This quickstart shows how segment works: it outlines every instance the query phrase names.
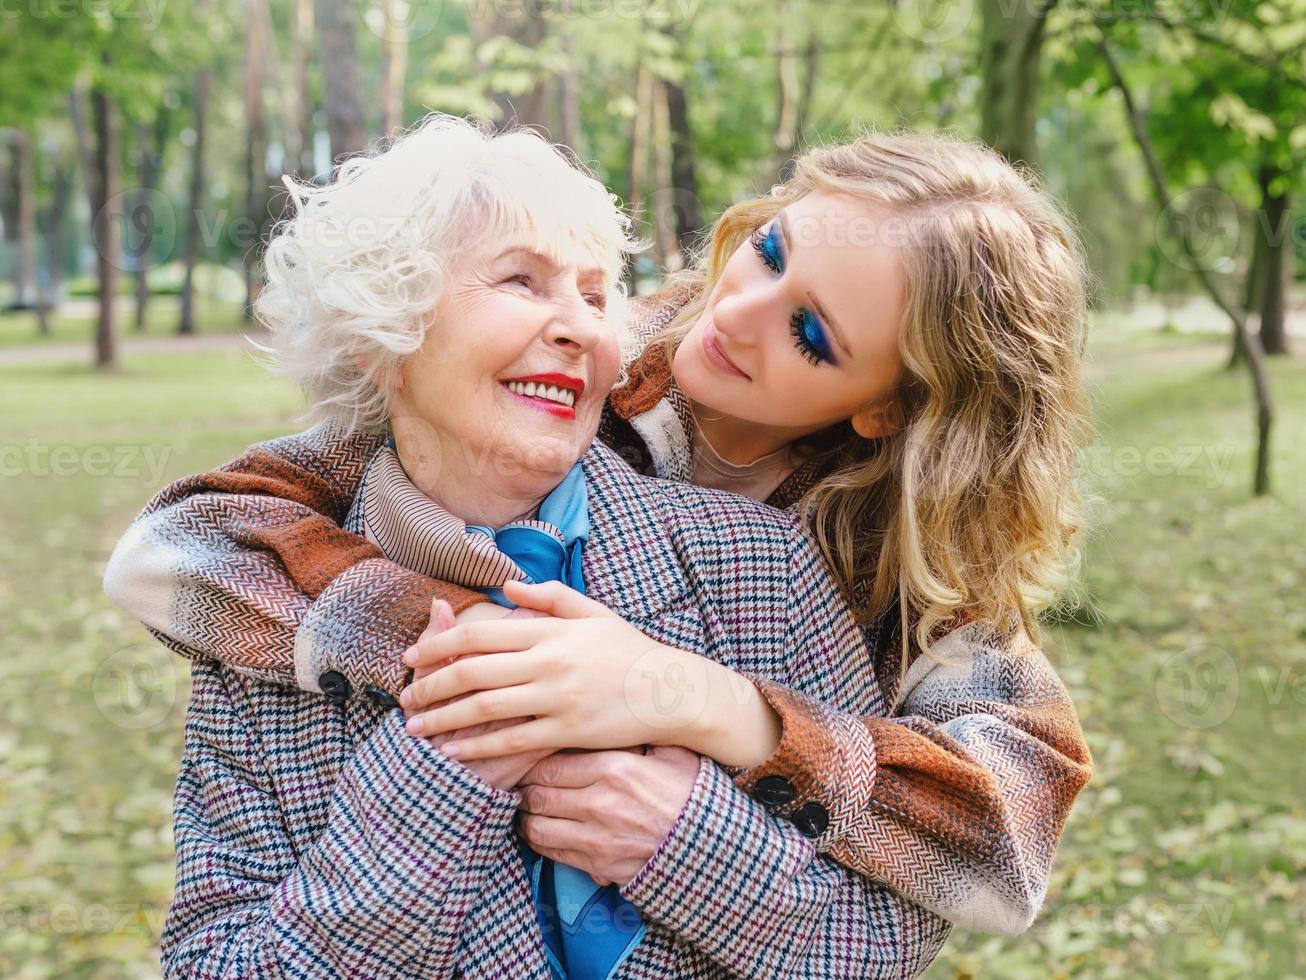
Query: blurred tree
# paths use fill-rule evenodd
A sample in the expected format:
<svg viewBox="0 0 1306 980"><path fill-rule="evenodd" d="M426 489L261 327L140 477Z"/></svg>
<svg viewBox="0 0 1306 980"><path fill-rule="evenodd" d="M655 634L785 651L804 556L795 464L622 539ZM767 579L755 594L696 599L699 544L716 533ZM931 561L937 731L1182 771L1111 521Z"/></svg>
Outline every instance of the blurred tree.
<svg viewBox="0 0 1306 980"><path fill-rule="evenodd" d="M182 256L184 268L177 333L182 336L195 333L196 285L196 269L201 253L204 224L203 220L207 182L206 167L206 147L212 70L207 58L194 73L192 107L192 141L186 212L184 218ZM213 8L213 0L197 0L197 11L200 24L207 28L209 16Z"/></svg>
<svg viewBox="0 0 1306 980"><path fill-rule="evenodd" d="M314 169L313 152L313 104L309 94L309 67L312 54L313 0L293 0L293 17L290 35L290 77L287 95L285 130L286 134L284 172L291 174L312 174Z"/></svg>
<svg viewBox="0 0 1306 980"><path fill-rule="evenodd" d="M364 104L364 91L356 38L355 21L358 15L358 5L350 0L316 0L316 22L319 44L319 61L325 84L325 107L332 159L337 163L366 149L368 142Z"/></svg>
<svg viewBox="0 0 1306 980"><path fill-rule="evenodd" d="M243 228L249 233L241 235L241 262L244 274L245 294L243 313L246 319L252 319L263 237L268 221L267 135L264 111L264 71L271 59L270 21L265 0L245 0L248 14L245 36L245 76L244 97L245 119L245 199Z"/></svg>
<svg viewBox="0 0 1306 980"><path fill-rule="evenodd" d="M101 50L101 70L91 88L89 96L93 140L92 167L86 174L90 211L93 216L92 235L97 257L98 313L95 336L95 363L101 368L117 367L117 284L122 267L121 202L119 197L120 155L118 108L110 94L105 80L114 63L108 47Z"/></svg>
<svg viewBox="0 0 1306 980"><path fill-rule="evenodd" d="M980 7L982 23L980 61L981 85L981 137L1010 160L1036 164L1035 125L1038 116L1041 55L1048 16L1058 0L1030 0L1024 3L1014 3L1009 0L982 0Z"/></svg>
<svg viewBox="0 0 1306 980"><path fill-rule="evenodd" d="M63 284L67 217L72 196L74 167L68 139L63 132L67 127L50 124L46 128L44 143L44 155L49 162L51 176L48 200L44 208L40 209L38 217L46 247L46 275L38 277L41 295L38 301L38 330L47 336L50 332L49 316L56 309L61 297Z"/></svg>
<svg viewBox="0 0 1306 980"><path fill-rule="evenodd" d="M129 225L136 221L139 233L141 219L148 220L154 205L153 199L164 167L167 150L172 132L172 122L175 94L169 93L173 100L166 98L154 109L154 123L138 122L135 127L136 154L138 158L138 184L128 203L125 219ZM150 237L143 236L134 267L135 287L134 330L139 333L145 330L146 314L150 296L148 274L151 267Z"/></svg>
<svg viewBox="0 0 1306 980"><path fill-rule="evenodd" d="M11 268L14 292L10 304L10 308L21 310L33 309L38 305L36 266L36 243L37 233L33 149L32 140L26 127L16 126L4 131L8 160L6 173L3 214L6 240L15 258Z"/></svg>
<svg viewBox="0 0 1306 980"><path fill-rule="evenodd" d="M1210 298L1229 318L1242 343L1251 376L1256 404L1257 443L1253 484L1255 495L1267 494L1270 489L1270 440L1274 417L1273 401L1259 338L1250 332L1244 312L1224 296L1209 267L1208 259L1195 244L1194 222L1174 205L1175 199L1170 191L1164 168L1153 145L1144 115L1107 41L1103 38L1099 42L1099 48L1114 85L1120 94L1126 114L1145 162L1159 204L1171 227L1172 231L1190 260L1192 269Z"/></svg>
<svg viewBox="0 0 1306 980"><path fill-rule="evenodd" d="M697 176L694 134L690 124L687 90L682 77L687 71L682 29L673 21L664 29L674 46L675 56L674 69L662 78L662 87L665 93L671 148L670 182L662 185L669 189L674 212L675 230L680 256L676 268L693 249L696 236L702 231L704 221Z"/></svg>
<svg viewBox="0 0 1306 980"><path fill-rule="evenodd" d="M407 7L406 0L381 0L382 28L381 114L381 135L386 138L394 135L404 126L403 110L408 58L407 21L401 9Z"/></svg>

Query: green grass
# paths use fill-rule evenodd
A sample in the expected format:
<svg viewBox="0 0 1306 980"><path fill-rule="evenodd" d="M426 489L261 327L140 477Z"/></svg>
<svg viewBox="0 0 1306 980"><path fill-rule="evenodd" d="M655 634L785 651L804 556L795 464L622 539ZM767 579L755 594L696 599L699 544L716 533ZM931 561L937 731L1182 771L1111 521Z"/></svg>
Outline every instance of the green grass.
<svg viewBox="0 0 1306 980"><path fill-rule="evenodd" d="M50 335L43 335L38 332L35 312L25 311L0 313L0 349L34 346L55 343L85 343L89 352L96 328L95 316L90 301L70 300L68 305L83 311L73 314L56 312L50 319ZM179 298L171 295L153 296L146 308L145 330L139 331L134 328L135 300L128 296L120 297L117 306L119 337L126 341L139 337L162 337L175 335L179 318ZM240 312L240 303L203 300L196 307L196 330L200 333L238 332L249 325Z"/></svg>
<svg viewBox="0 0 1306 980"><path fill-rule="evenodd" d="M99 578L114 541L148 498L169 481L227 458L250 441L290 431L299 403L296 393L269 378L244 355L235 352L125 358L121 374L97 375L80 364L0 366L0 444L4 500L0 536L0 619L5 623L6 653L0 660L0 929L0 977L139 977L159 974L156 946L172 883L170 811L189 672L102 595Z"/></svg>
<svg viewBox="0 0 1306 980"><path fill-rule="evenodd" d="M1276 444L1274 497L1250 498L1250 413L1246 378L1221 372L1217 347L1173 358L1174 338L1153 334L1154 355L1136 337L1095 350L1094 376L1103 443L1089 458L1099 500L1084 573L1085 609L1054 631L1049 648L1080 709L1098 767L1068 826L1045 911L1027 934L1009 940L956 932L930 977L1305 977L1298 937L1306 923L1306 835L1302 751L1306 744L1306 546L1306 447L1297 430L1306 407L1306 367L1286 362L1273 366L1280 421ZM99 577L115 540L149 496L171 479L228 459L252 441L292 430L298 397L240 353L125 356L122 373L102 377L77 364L0 366L0 461L4 466L0 615L7 640L0 676L0 976L125 978L157 974L157 939L172 885L170 810L186 698L187 670L101 595ZM37 453L58 449L59 465Z"/></svg>
<svg viewBox="0 0 1306 980"><path fill-rule="evenodd" d="M1045 911L1027 934L1009 940L957 932L929 977L1306 977L1300 937L1306 918L1306 771L1301 758L1306 742L1306 497L1306 449L1298 431L1306 406L1306 371L1300 363L1275 363L1271 371L1279 418L1274 461L1275 495L1251 499L1249 382L1244 374L1223 372L1220 347L1199 364L1141 353L1134 339L1095 353L1101 442L1088 459L1099 503L1084 568L1085 609L1052 633L1053 659L1075 695L1097 764L1096 776L1079 800L1065 835ZM1157 345L1173 348L1173 337L1156 336Z"/></svg>

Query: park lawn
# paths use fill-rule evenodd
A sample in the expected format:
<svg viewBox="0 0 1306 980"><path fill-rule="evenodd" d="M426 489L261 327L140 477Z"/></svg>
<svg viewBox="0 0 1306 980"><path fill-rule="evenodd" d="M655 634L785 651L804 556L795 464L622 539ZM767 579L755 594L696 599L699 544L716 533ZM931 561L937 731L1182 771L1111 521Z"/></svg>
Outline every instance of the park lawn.
<svg viewBox="0 0 1306 980"><path fill-rule="evenodd" d="M1294 430L1306 409L1306 367L1279 363L1273 369L1280 414L1273 498L1250 499L1250 414L1246 379L1219 371L1219 350L1190 346L1175 357L1175 339L1159 336L1152 355L1135 340L1096 351L1095 390L1103 438L1088 460L1101 501L1087 554L1084 609L1054 631L1048 648L1079 704L1098 770L1072 816L1044 913L1026 935L1008 940L956 932L930 977L1306 977L1297 952L1306 904L1306 836L1301 750L1306 741L1306 614L1299 602L1306 576L1306 447ZM298 397L239 352L126 356L121 374L99 377L80 365L0 365L0 446L5 452L0 609L10 642L0 670L0 888L6 916L0 934L0 976L132 978L157 973L157 939L172 885L170 810L188 682L186 668L100 593L100 576L113 543L147 498L174 477L222 462L250 442L294 429Z"/></svg>
<svg viewBox="0 0 1306 980"><path fill-rule="evenodd" d="M1220 346L1176 358L1171 337L1157 336L1161 354L1141 355L1135 340L1094 353L1100 440L1087 462L1099 499L1083 577L1084 608L1052 632L1049 652L1075 696L1096 762L1096 775L1072 813L1044 910L1028 934L1009 940L957 932L928 977L1306 977L1300 937L1306 919L1306 766L1306 606L1306 445L1298 434L1306 405L1306 368L1300 363L1274 363L1271 373L1279 411L1272 498L1251 499L1250 390L1245 373L1224 373Z"/></svg>
<svg viewBox="0 0 1306 980"><path fill-rule="evenodd" d="M55 312L50 321L51 332L48 336L38 333L35 313L28 311L12 311L0 313L0 350L56 343L86 343L89 355L96 328L96 315L92 300L74 299L65 304L65 312ZM137 331L134 326L135 306L133 298L121 296L117 305L118 336L127 343L138 337L165 337L175 335L179 318L179 298L174 295L157 295L147 304L145 330ZM240 303L201 300L196 309L196 333L225 333L250 329L250 323L241 315Z"/></svg>

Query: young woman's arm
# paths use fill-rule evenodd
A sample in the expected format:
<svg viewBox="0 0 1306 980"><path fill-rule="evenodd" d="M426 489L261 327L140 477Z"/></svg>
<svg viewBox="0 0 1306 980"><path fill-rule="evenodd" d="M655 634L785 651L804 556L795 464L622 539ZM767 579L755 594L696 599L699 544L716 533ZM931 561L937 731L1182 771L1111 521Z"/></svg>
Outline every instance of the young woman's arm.
<svg viewBox="0 0 1306 980"><path fill-rule="evenodd" d="M339 699L368 691L388 704L407 685L409 672L400 655L426 628L433 597L446 598L457 613L486 599L481 593L429 578L386 559L375 545L341 528L368 463L381 441L373 435L342 438L328 425L320 425L303 433L253 445L235 460L215 470L179 480L154 496L119 541L106 568L103 587L112 599L138 617L168 647L189 657L194 650L244 672Z"/></svg>
<svg viewBox="0 0 1306 980"><path fill-rule="evenodd" d="M722 766L738 786L808 836L819 851L966 929L1013 935L1029 927L1045 898L1056 848L1073 801L1091 775L1091 758L1069 694L1042 653L1030 644L989 643L978 629L960 629L942 638L900 678L896 666L868 663L866 651L882 645L867 641L842 608L824 598L838 593L817 550L801 532L795 533L790 550L788 631L782 653L784 674L740 670L773 706L781 719L780 743L770 759L750 768ZM721 587L721 594L745 594L747 570L742 581Z"/></svg>
<svg viewBox="0 0 1306 980"><path fill-rule="evenodd" d="M751 768L725 767L740 788L762 799L784 799L775 809L816 833L817 846L848 866L883 882L964 928L1013 935L1029 927L1045 898L1056 848L1073 801L1092 775L1091 757L1068 692L1040 650L991 645L963 630L942 639L931 651L945 663L920 656L907 673L897 700L884 715L855 715L835 708L838 698L819 700L772 679L744 672L781 717L781 742L770 760ZM814 668L799 645L794 671Z"/></svg>
<svg viewBox="0 0 1306 980"><path fill-rule="evenodd" d="M521 795L492 787L424 741L405 734L401 712L391 711L351 753L342 744L338 709L328 703L246 679L217 664L198 661L193 668L193 688L174 809L178 881L160 943L165 977L343 976L453 977L459 941L474 902L496 870L495 862L512 829ZM324 762L340 762L339 775L319 832L309 847L289 834L287 812L268 771L268 750L278 748ZM313 793L300 796L294 822L308 821ZM322 740L305 750L300 742L315 738Z"/></svg>

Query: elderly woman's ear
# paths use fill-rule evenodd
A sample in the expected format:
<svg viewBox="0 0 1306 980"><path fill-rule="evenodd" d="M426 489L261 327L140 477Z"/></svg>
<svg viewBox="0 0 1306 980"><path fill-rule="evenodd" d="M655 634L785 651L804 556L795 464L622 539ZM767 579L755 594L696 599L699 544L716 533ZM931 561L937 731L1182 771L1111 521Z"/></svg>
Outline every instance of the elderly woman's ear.
<svg viewBox="0 0 1306 980"><path fill-rule="evenodd" d="M372 359L365 354L359 353L354 355L354 363L359 372L369 378L379 389L394 392L399 391L404 386L404 373L401 364L394 364L384 369L376 368Z"/></svg>

